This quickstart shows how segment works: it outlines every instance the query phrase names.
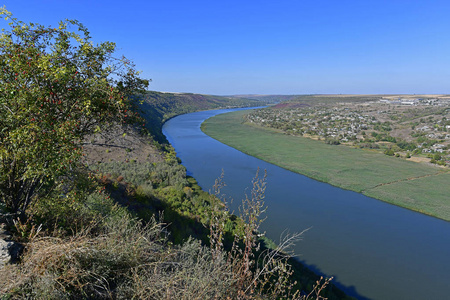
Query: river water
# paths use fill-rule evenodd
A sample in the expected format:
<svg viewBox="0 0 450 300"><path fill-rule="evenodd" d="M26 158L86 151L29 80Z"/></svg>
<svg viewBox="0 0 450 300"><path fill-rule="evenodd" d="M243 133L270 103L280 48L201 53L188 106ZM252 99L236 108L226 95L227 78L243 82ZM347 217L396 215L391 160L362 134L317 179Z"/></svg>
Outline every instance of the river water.
<svg viewBox="0 0 450 300"><path fill-rule="evenodd" d="M299 232L309 228L294 250L300 261L316 272L328 276L334 276L333 282L348 294L360 299L450 299L450 223L376 200L354 192L343 190L289 171L247 155L221 143L204 134L200 129L200 125L205 119L231 110L215 110L181 115L170 120L163 126L163 132L176 151L189 175L193 176L204 190L210 190L216 180L224 170L226 186L224 191L233 201L232 208L237 212L237 206L245 194L250 192L252 179L258 168L267 170L267 185L265 202L268 207L265 220L262 227L268 237L277 242L284 231Z"/></svg>

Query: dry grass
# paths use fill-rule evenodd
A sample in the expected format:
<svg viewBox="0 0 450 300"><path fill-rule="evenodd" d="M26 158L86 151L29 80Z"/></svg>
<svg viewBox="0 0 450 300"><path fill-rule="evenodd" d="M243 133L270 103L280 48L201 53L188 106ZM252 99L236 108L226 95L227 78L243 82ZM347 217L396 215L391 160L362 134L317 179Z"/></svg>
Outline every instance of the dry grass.
<svg viewBox="0 0 450 300"><path fill-rule="evenodd" d="M231 251L226 251L224 245L225 223L229 215L225 205L217 205L211 213L210 246L202 245L200 241L190 238L182 246L172 246L166 239L167 233L162 223L158 222L153 219L145 224L121 211L115 213L113 209L101 219L82 229L72 236L40 232L40 228L27 230L25 224L17 224L19 231L27 231L28 242L20 264L7 266L0 270L0 299L192 299L326 299L319 295L328 284L330 280L318 281L309 295L300 295L300 291L293 289L295 283L290 278L292 274L291 266L287 262L290 256L288 251L301 234L287 235L277 248L261 250L258 229L262 221L260 217L264 210L265 177L255 176L251 196L243 201L239 226ZM220 187L224 185L219 180L216 185L217 191L216 196L220 195Z"/></svg>
<svg viewBox="0 0 450 300"><path fill-rule="evenodd" d="M93 236L87 230L71 238L60 238L44 237L36 238L28 243L26 253L20 265L10 265L0 271L0 292L12 299L178 299L272 299L282 295L289 295L289 290L285 287L291 287L285 276L291 273L280 248L263 253L259 267L255 268L255 259L249 248L242 250L235 249L230 254L223 250L213 251L196 240L190 239L182 247L176 248L167 247L160 241L161 227L156 223L142 227L123 219L115 227L102 234Z"/></svg>
<svg viewBox="0 0 450 300"><path fill-rule="evenodd" d="M158 241L161 232L160 225L155 222L150 222L147 226L142 226L133 219L123 218L107 225L103 233L93 235L89 228L72 237L65 238L47 237L33 237L27 245L27 251L21 264L17 266L12 265L2 270L0 278L1 293L11 293L16 298L46 298L53 299L71 297L94 298L110 298L118 286L127 281L132 269L145 263L161 259L155 254L160 254L161 245Z"/></svg>
<svg viewBox="0 0 450 300"><path fill-rule="evenodd" d="M135 232L127 231L132 235L125 235L119 230L96 236L84 233L68 239L54 238L37 238L29 243L27 251L20 265L9 265L0 271L0 293L7 299L234 299L275 299L281 297L285 299L322 299L319 294L329 281L320 282L309 296L301 296L297 293L291 293L292 284L287 278L292 273L280 248L262 253L257 267L255 257L248 255L248 248L230 253L225 251L213 252L198 241L190 239L182 247L174 248L163 246L154 235L160 231L155 223L153 227L134 228Z"/></svg>

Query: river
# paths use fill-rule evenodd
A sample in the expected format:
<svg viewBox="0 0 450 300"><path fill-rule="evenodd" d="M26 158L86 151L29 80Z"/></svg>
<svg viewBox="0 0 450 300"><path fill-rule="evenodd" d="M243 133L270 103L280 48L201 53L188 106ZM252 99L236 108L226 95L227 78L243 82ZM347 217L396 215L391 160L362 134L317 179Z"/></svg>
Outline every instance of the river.
<svg viewBox="0 0 450 300"><path fill-rule="evenodd" d="M250 192L252 179L258 168L267 170L267 187L266 192L267 218L262 225L262 229L268 237L277 242L284 231L299 232L309 228L294 250L299 260L316 272L328 276L334 276L333 282L348 294L359 299L450 299L450 223L376 200L354 192L340 189L281 168L247 155L217 141L204 134L200 128L201 123L208 118L231 110L214 110L181 115L170 120L163 126L163 132L176 151L189 175L193 176L204 190L210 190L216 180L224 170L226 186L224 191L233 201L232 207L237 213L237 205L246 193Z"/></svg>

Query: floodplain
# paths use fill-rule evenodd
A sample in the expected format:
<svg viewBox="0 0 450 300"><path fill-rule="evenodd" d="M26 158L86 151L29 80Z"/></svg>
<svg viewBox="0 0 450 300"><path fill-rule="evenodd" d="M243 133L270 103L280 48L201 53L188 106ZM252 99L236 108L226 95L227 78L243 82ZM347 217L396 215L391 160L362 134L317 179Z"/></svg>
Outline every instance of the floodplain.
<svg viewBox="0 0 450 300"><path fill-rule="evenodd" d="M254 123L248 122L247 115L251 112L245 111L239 111L213 117L202 124L202 130L208 135L224 143L245 153L311 178L342 188L358 192L392 204L400 206L445 220L450 221L450 207L448 203L450 192L450 169L430 163L419 163L393 156L389 156L371 149L362 149L340 145L328 144L321 140L287 134L281 130L268 127L263 127Z"/></svg>

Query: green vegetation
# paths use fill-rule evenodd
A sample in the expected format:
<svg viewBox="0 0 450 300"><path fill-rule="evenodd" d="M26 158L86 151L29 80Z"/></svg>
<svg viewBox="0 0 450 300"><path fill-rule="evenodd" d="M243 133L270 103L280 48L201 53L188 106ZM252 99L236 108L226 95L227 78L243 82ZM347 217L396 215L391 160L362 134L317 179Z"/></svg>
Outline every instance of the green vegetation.
<svg viewBox="0 0 450 300"><path fill-rule="evenodd" d="M76 21L61 22L57 28L43 26L35 24L26 24L12 17L10 13L2 8L0 15L9 20L10 30L2 32L0 39L0 137L0 198L13 213L24 212L35 197L47 194L55 185L55 181L75 167L82 154L81 142L85 136L94 132L103 125L114 120L125 120L129 115L132 103L126 97L146 86L148 81L139 79L133 67L125 58L117 60L113 56L115 44L107 42L94 46L86 28ZM68 30L70 26L76 27L74 31Z"/></svg>
<svg viewBox="0 0 450 300"><path fill-rule="evenodd" d="M98 178L118 203L122 203L138 217L145 220L150 217L163 215L163 220L170 235L165 238L177 245L182 245L194 238L205 244L215 247L219 244L230 252L236 243L235 237L239 238L238 244L242 247L242 240L250 241L251 231L246 232L247 224L260 225L260 220L249 212L261 214L264 207L263 200L265 185L265 179L256 177L254 181L252 194L255 201L245 198L242 207L243 214L237 217L229 213L226 204L225 196L220 194L220 189L223 184L220 177L215 183L213 196L203 191L197 184L194 178L185 176L185 168L176 163L173 153L168 152L165 162L140 164L116 162L98 164L99 173ZM286 255L290 277L290 283L297 282L292 288L296 290L311 291L320 278L296 260ZM246 245L251 248L261 247L261 251L257 251L258 255L276 250L278 246L260 234L254 246ZM350 299L342 292L331 284L332 288L321 292L322 296L326 295L330 299ZM211 242L211 236L220 237L221 241ZM285 247L293 242L296 236L291 236ZM211 229L212 224L218 231L213 235ZM127 197L123 198L123 194L132 195L132 201ZM258 233L253 229L253 234Z"/></svg>
<svg viewBox="0 0 450 300"><path fill-rule="evenodd" d="M342 96L336 95L322 96L303 96L290 101L281 103L266 109L254 111L247 116L247 121L256 125L280 130L287 134L324 140L328 143L336 145L341 144L358 148L377 149L381 153L391 156L410 158L415 155L414 160L427 161L444 167L450 160L448 149L450 145L450 136L447 132L450 127L450 98L444 95L439 95L435 99L423 98L411 98L389 97L395 100L380 99L381 96ZM430 160L424 160L427 154L441 154L438 160L432 156Z"/></svg>
<svg viewBox="0 0 450 300"><path fill-rule="evenodd" d="M212 195L202 191L193 178L188 178L170 146L165 145L151 163L138 163L138 158L103 162L92 157L81 159L86 153L81 146L85 139L95 139L90 134L112 131L120 135L119 124L128 123L127 130L134 130L132 136L139 133L136 95L148 82L140 79L130 61L113 59L114 44L106 42L94 47L86 28L76 21L68 21L57 28L21 23L3 8L0 13L10 21L11 31L3 31L0 40L0 64L3 71L0 78L0 223L12 232L14 241L22 243L26 247L17 264L0 265L0 293L2 299L281 299L349 299L344 294L307 270L295 274L289 260L289 248L299 238L299 234L290 235L278 246L269 244L258 231L264 209L265 177L254 177L251 197L243 199L240 217L232 215L220 193L223 182L218 178ZM159 97L164 98L152 107L160 108L155 119L155 132L159 131L163 121L175 114L213 107L217 97L201 96L207 103L202 106L203 100L182 102L186 97L176 99L177 105L168 102L173 96ZM138 140L146 145L151 144L153 137L140 135ZM74 26L82 35L66 30L69 25ZM239 100L230 99L226 105L243 103ZM154 116L150 108L146 117ZM119 145L129 153L132 149Z"/></svg>
<svg viewBox="0 0 450 300"><path fill-rule="evenodd" d="M450 181L450 172L446 172L426 177L421 177L410 180L403 180L385 185L379 186L369 190L365 193L369 196L387 201L396 205L403 206L406 201L410 205L416 207L419 212L429 215L438 217L445 220L450 220L449 204L448 200L449 194L449 189L448 184Z"/></svg>
<svg viewBox="0 0 450 300"><path fill-rule="evenodd" d="M99 177L103 183L112 193L117 195L116 199L121 203L128 206L132 210L141 218L145 219L153 215L164 214L164 221L168 223L168 228L171 232L170 239L173 243L180 244L190 236L206 242L208 233L206 229L209 223L210 213L213 207L223 205L220 201L201 189L193 177L186 177L186 169L174 159L166 159L168 160L156 163L132 163L116 162L102 163L95 166L99 173ZM127 196L132 196L135 201L131 207ZM234 225L230 219L228 228L233 229Z"/></svg>
<svg viewBox="0 0 450 300"><path fill-rule="evenodd" d="M448 184L442 184L448 176L448 169L444 169L412 162L374 152L342 146L330 145L320 141L285 134L277 130L244 124L244 118L248 111L241 111L216 116L204 122L202 126L203 131L212 137L243 152L269 162L320 181L375 197L381 200L438 217L450 221L450 206L444 204L448 199L450 192ZM406 184L416 184L417 188L409 189Z"/></svg>
<svg viewBox="0 0 450 300"><path fill-rule="evenodd" d="M130 163L99 165L103 169L124 174L119 176L96 174L91 181L84 172L77 175L75 182L68 183L47 197L35 202L28 210L30 217L26 222L17 221L12 228L18 240L25 244L27 249L19 265L7 265L0 269L0 293L8 299L53 299L94 298L98 299L163 298L191 299L200 297L242 299L320 299L319 294L334 299L348 299L339 290L326 288L330 281L316 279L307 269L294 277L301 281L297 283L290 279L293 272L285 252L300 235L289 236L279 247L267 248L259 236L260 215L264 212L265 177L256 176L253 182L252 197L243 201L241 218L231 215L223 201L218 198L223 184L220 179L216 181L215 195L210 195L200 190L193 181L185 178L169 155L168 161L155 165L139 166ZM186 197L205 197L204 213L196 212L197 216L207 215L205 223L196 222L192 214L184 214L185 209L172 209ZM186 193L165 194L164 189L182 185L193 189ZM138 186L125 180L125 176L133 178ZM301 290L311 291L310 295L300 295ZM183 236L177 241L171 234ZM188 231L196 227L201 233ZM185 205L195 208L194 201ZM164 220L160 213L164 210ZM63 194L69 188L69 193Z"/></svg>
<svg viewBox="0 0 450 300"><path fill-rule="evenodd" d="M186 93L165 93L150 91L140 97L142 114L146 121L146 127L157 141L161 143L168 143L161 130L164 122L173 117L179 115L203 110L207 110L225 108L243 107L260 106L265 104L265 102L241 98L206 95Z"/></svg>

